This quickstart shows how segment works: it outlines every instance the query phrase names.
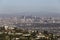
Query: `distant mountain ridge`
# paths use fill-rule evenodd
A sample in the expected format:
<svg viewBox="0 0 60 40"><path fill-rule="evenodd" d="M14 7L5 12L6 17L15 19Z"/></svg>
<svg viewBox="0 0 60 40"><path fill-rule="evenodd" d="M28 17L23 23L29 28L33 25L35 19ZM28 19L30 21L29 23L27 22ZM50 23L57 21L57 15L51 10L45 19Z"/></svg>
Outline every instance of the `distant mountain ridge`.
<svg viewBox="0 0 60 40"><path fill-rule="evenodd" d="M7 14L6 13L4 14L0 14L0 16L35 16L46 17L52 17L50 16L55 17L60 17L60 13L56 13L46 12L24 12L20 13L13 13L9 14L11 13Z"/></svg>

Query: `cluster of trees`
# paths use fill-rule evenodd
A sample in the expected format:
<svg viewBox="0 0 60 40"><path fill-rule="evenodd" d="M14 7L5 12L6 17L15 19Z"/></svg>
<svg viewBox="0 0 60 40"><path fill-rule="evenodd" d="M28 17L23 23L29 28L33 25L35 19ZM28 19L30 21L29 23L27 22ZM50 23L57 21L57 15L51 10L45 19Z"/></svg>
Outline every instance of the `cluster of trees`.
<svg viewBox="0 0 60 40"><path fill-rule="evenodd" d="M57 40L60 36L53 36L53 33L49 33L46 31L42 32L42 34L46 37L48 37L48 39L43 37L44 38L40 37L39 39L34 39L38 37L36 35L38 34L39 36L39 32L38 31L34 31L32 32L31 30L30 34L28 30L24 30L15 28L16 29L10 30L9 31L7 30L8 31L3 30L2 29L2 34L0 34L0 40L16 40L16 38L20 38L17 40ZM23 33L20 35L16 35L16 33ZM22 35L27 34L27 36L24 36ZM9 34L10 31L11 34ZM31 35L28 35L29 34Z"/></svg>

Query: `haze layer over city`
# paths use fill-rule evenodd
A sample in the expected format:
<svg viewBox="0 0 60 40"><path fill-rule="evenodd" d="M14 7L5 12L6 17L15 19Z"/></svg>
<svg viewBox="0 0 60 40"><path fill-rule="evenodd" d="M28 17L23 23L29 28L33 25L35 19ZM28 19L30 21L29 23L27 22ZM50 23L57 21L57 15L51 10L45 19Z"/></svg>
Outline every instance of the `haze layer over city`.
<svg viewBox="0 0 60 40"><path fill-rule="evenodd" d="M12 15L12 14L15 15L13 14L18 15L29 15L42 16L60 16L60 1L58 0L0 0L0 14L2 14L6 15L4 14L9 15L9 14Z"/></svg>

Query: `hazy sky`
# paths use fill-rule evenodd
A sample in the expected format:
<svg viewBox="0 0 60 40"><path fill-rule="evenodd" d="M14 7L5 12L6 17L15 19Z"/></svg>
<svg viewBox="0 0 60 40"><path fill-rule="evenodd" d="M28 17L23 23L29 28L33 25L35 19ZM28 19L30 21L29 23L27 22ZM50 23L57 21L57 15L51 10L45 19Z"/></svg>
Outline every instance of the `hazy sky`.
<svg viewBox="0 0 60 40"><path fill-rule="evenodd" d="M60 13L60 0L0 0L0 13L14 13L27 12L53 12Z"/></svg>

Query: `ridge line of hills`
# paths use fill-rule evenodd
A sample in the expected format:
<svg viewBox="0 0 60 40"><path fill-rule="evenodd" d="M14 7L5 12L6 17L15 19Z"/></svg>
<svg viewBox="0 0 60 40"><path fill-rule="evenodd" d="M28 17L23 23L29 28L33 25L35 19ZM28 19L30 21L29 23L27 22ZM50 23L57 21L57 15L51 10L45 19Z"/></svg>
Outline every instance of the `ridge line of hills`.
<svg viewBox="0 0 60 40"><path fill-rule="evenodd" d="M24 12L20 13L0 13L0 16L35 16L46 17L52 17L50 16L55 17L60 17L60 13L55 13L43 12Z"/></svg>

